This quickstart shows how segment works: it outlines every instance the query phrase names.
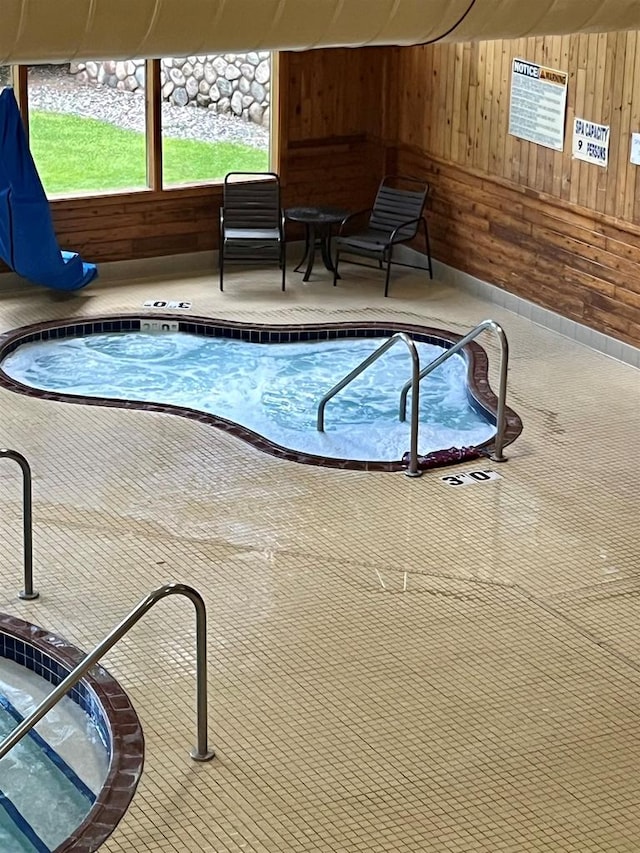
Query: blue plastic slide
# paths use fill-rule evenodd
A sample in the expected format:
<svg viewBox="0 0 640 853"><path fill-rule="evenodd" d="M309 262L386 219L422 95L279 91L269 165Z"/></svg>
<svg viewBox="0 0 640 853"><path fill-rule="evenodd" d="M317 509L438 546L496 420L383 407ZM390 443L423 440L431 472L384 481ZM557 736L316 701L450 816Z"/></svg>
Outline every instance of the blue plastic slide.
<svg viewBox="0 0 640 853"><path fill-rule="evenodd" d="M84 287L96 277L97 269L94 264L84 263L78 253L60 251L54 230L48 201L28 146L17 103L12 88L5 88L0 94L0 258L17 273L30 281L56 290L71 291Z"/></svg>

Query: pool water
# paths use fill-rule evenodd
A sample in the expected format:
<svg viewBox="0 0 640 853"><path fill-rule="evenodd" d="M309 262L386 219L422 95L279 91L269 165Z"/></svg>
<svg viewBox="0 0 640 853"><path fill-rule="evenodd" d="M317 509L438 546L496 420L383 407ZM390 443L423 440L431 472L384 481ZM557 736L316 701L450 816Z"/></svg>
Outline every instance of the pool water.
<svg viewBox="0 0 640 853"><path fill-rule="evenodd" d="M0 761L0 851L15 853L49 853L65 841L87 816L106 777L109 763L108 751L91 719L70 698L65 698ZM14 662L2 659L0 663L0 740L5 738L36 706L53 689L48 681Z"/></svg>
<svg viewBox="0 0 640 853"><path fill-rule="evenodd" d="M170 404L210 413L241 425L288 449L327 457L377 461L396 461L409 449L409 411L405 424L397 420L401 387L411 376L411 360L404 344L396 344L326 405L324 434L316 430L317 405L327 391L383 343L386 338L346 339L300 343L253 343L225 338L211 338L180 332L153 333L132 331L27 343L19 347L5 359L1 367L13 379L36 388L68 394ZM495 436L495 428L470 405L467 394L466 361L456 354L420 382L420 414L419 453L424 454L441 448L479 445ZM444 351L429 343L416 342L422 368Z"/></svg>

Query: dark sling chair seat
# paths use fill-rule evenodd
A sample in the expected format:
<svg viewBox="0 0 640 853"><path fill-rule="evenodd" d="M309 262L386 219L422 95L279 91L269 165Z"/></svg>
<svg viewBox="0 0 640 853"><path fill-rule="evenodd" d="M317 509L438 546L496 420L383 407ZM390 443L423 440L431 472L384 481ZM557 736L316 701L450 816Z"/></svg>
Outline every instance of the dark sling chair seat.
<svg viewBox="0 0 640 853"><path fill-rule="evenodd" d="M220 212L219 272L220 290L223 291L225 264L230 261L246 263L273 261L277 262L282 272L282 290L285 291L286 265L286 248L283 211L281 207L279 175L269 172L231 172L225 176L223 188L223 201Z"/></svg>
<svg viewBox="0 0 640 853"><path fill-rule="evenodd" d="M424 235L429 277L433 279L433 274L428 229L424 211L430 188L428 183L412 178L401 176L386 176L381 180L373 207L351 214L342 221L336 240L336 258L333 284L337 286L339 263L361 263L343 258L343 254L362 256L378 261L378 269L386 263L386 274L384 296L388 296L391 264L419 269L423 267L394 260L394 250L396 246L414 239L421 229ZM368 213L368 222L362 227L363 221Z"/></svg>

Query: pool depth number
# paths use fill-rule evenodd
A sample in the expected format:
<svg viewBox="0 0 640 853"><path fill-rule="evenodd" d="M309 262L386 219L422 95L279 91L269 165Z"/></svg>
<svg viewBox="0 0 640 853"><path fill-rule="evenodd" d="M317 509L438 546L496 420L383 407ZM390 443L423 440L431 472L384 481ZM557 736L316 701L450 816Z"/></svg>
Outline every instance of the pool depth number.
<svg viewBox="0 0 640 853"><path fill-rule="evenodd" d="M491 470L475 470L473 471L463 472L453 475L440 476L440 480L447 485L452 486L465 486L502 479L501 475Z"/></svg>

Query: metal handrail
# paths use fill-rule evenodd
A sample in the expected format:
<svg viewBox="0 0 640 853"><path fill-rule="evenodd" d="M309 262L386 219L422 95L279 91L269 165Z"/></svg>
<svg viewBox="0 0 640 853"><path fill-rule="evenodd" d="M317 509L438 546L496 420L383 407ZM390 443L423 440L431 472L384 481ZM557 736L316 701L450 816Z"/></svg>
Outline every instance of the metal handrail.
<svg viewBox="0 0 640 853"><path fill-rule="evenodd" d="M398 332L386 341L331 389L324 396L319 404L317 418L317 430L324 432L324 412L327 402L396 343L400 339L407 345L412 359L412 377L408 384L413 389L411 409L410 444L410 462L405 474L412 477L419 477L423 473L418 469L419 385L419 358L415 344L411 337L406 332ZM405 406L405 416L399 419L403 421L406 420L406 404Z"/></svg>
<svg viewBox="0 0 640 853"><path fill-rule="evenodd" d="M24 588L19 594L19 598L25 600L33 600L39 598L39 593L33 589L33 571L32 496L32 479L30 466L26 458L18 452L10 449L0 449L0 458L8 458L17 462L21 468L23 476L23 518L24 560Z"/></svg>
<svg viewBox="0 0 640 853"><path fill-rule="evenodd" d="M197 745L189 752L192 759L199 761L211 760L216 754L208 748L207 737L207 673L206 650L206 607L200 594L193 588L181 583L167 583L147 595L120 624L115 627L105 639L72 670L69 674L43 701L0 745L0 760L4 757L64 696L72 687L76 685L98 660L111 649L150 608L161 599L172 594L184 595L192 601L196 610L196 656L197 660L196 683Z"/></svg>
<svg viewBox="0 0 640 853"><path fill-rule="evenodd" d="M506 390L508 363L508 342L503 329L496 321L489 319L479 324L454 345L424 368L419 375L419 381L460 350L468 343L477 337L482 331L490 329L496 333L500 344L501 356L497 414L496 419L497 430L493 453L490 458L496 462L503 462L508 460L503 454L503 449L505 426ZM410 381L403 386L400 399L400 420L406 420L406 401L408 392L412 385Z"/></svg>

